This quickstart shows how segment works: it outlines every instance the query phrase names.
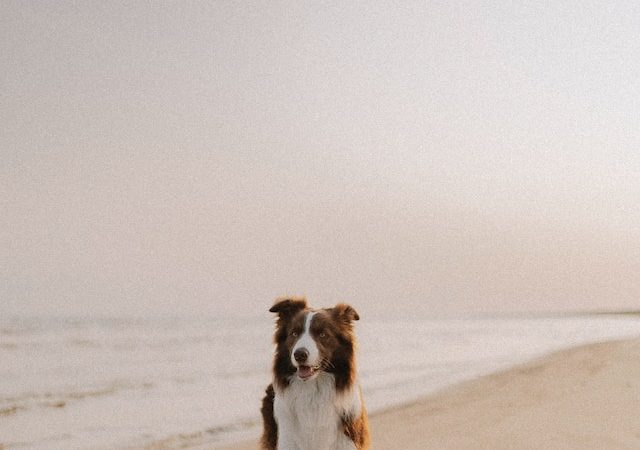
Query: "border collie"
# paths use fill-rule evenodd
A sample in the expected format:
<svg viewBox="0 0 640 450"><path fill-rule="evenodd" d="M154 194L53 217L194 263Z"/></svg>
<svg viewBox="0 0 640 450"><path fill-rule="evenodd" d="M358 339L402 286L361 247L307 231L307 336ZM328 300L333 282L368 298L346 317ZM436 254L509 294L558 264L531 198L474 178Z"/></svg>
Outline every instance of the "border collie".
<svg viewBox="0 0 640 450"><path fill-rule="evenodd" d="M304 298L278 299L270 311L278 314L274 338L276 346L273 368L273 383L268 386L261 410L264 426L261 448L267 450L368 450L370 442L367 415L356 376L355 349L356 345L352 322L359 319L357 312L349 305L339 304L332 308L311 309Z"/></svg>

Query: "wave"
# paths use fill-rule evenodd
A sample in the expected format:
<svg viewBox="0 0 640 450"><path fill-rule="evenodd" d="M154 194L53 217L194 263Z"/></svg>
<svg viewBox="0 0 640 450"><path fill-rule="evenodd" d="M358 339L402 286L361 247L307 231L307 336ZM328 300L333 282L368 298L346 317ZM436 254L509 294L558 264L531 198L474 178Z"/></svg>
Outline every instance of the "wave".
<svg viewBox="0 0 640 450"><path fill-rule="evenodd" d="M63 408L68 406L74 402L101 397L111 396L123 391L134 390L147 390L153 388L155 384L148 382L135 384L134 383L122 384L114 384L106 387L65 392L54 392L32 393L0 399L0 416L4 415L6 416L15 414L19 412L40 408Z"/></svg>

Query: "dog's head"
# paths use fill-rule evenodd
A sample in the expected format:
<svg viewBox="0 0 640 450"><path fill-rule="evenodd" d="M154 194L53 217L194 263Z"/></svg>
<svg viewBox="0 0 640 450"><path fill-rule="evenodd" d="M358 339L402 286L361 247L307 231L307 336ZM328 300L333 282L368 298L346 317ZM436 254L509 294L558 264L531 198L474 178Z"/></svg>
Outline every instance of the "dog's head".
<svg viewBox="0 0 640 450"><path fill-rule="evenodd" d="M270 311L278 314L275 336L275 341L277 346L274 370L277 384L282 387L286 387L294 376L306 381L316 378L322 371L334 374L336 381L336 388L343 389L355 378L355 363L354 359L355 343L352 322L360 318L353 307L346 304L339 304L332 308L316 309L309 308L305 299L301 298L278 299Z"/></svg>

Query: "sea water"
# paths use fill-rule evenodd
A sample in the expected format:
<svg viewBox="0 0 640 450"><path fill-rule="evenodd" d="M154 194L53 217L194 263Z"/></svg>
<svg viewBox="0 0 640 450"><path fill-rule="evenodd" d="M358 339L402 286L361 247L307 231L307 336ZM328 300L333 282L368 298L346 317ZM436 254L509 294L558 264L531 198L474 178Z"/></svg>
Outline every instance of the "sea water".
<svg viewBox="0 0 640 450"><path fill-rule="evenodd" d="M273 319L267 315L249 319L191 318L165 319L0 317L0 449L77 449L176 448L192 445L213 446L259 435L261 423L259 408L264 389L269 382L273 347L272 341ZM558 349L586 343L640 335L640 319L626 316L580 316L547 318L471 318L459 319L365 320L357 323L359 375L368 409L373 412L410 401L448 385L507 367Z"/></svg>

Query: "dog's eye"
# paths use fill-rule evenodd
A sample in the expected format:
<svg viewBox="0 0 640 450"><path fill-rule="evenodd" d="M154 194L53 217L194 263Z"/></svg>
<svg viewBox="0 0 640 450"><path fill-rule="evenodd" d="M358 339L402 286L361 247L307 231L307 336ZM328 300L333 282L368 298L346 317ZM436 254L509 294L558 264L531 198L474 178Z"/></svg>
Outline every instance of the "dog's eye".
<svg viewBox="0 0 640 450"><path fill-rule="evenodd" d="M327 334L325 332L321 332L319 336L319 337L323 339L327 337Z"/></svg>
<svg viewBox="0 0 640 450"><path fill-rule="evenodd" d="M291 336L296 337L298 336L298 332L294 331L292 331L291 334Z"/></svg>

